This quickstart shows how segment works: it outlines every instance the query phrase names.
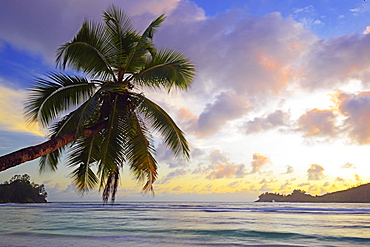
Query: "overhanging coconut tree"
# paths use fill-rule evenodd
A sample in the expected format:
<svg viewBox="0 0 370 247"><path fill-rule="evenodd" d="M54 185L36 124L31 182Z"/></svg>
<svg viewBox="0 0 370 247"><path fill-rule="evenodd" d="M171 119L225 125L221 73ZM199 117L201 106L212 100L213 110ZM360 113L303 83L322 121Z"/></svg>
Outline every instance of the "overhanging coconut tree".
<svg viewBox="0 0 370 247"><path fill-rule="evenodd" d="M100 23L86 20L73 40L58 48L56 62L62 70L69 68L81 72L87 76L74 76L61 72L49 74L45 77L37 79L35 85L31 90L25 107L28 120L32 122L36 121L49 130L49 140L39 145L26 148L0 157L0 171L39 157L41 171L50 168L55 171L64 151L68 151L67 165L74 168L71 174L78 191L85 192L97 186L103 191L102 196L105 203L110 198L114 201L121 169L125 164L130 167L137 179L145 181L143 192L153 191L152 185L157 176L157 165L152 133L159 133L175 156L189 157L189 148L184 134L167 113L158 105L143 95L144 88L155 88L169 91L174 88L184 90L189 87L194 77L194 66L182 53L168 49L156 49L153 44L153 35L165 18L163 14L154 20L141 35L133 27L129 17L121 9L111 6L103 14L104 22Z"/></svg>

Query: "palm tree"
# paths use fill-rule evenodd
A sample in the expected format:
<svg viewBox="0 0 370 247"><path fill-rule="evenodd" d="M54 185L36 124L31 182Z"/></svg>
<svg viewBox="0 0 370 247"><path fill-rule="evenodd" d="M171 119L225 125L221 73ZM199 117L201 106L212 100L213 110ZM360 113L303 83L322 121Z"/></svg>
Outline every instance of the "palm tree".
<svg viewBox="0 0 370 247"><path fill-rule="evenodd" d="M103 200L106 204L110 196L114 202L122 166L126 163L138 179L146 182L143 188L144 192L153 191L152 185L157 176L157 165L152 132L159 134L176 157L183 155L189 159L189 148L184 134L167 113L158 105L144 95L143 90L149 88L170 90L174 88L184 90L189 87L194 77L194 67L184 55L179 52L168 49L156 49L153 44L153 36L156 30L165 19L163 14L151 23L141 35L133 27L130 19L121 9L111 6L103 13L104 23L98 23L86 20L75 37L58 49L56 63L63 70L71 68L86 76L63 73L52 73L42 78L38 78L31 91L25 107L28 121L35 121L48 128L50 140L37 146L31 147L0 157L0 171L40 156L40 170L50 168L55 171L63 153L68 150L67 165L74 168L71 174L78 191L85 192L98 185L102 192Z"/></svg>

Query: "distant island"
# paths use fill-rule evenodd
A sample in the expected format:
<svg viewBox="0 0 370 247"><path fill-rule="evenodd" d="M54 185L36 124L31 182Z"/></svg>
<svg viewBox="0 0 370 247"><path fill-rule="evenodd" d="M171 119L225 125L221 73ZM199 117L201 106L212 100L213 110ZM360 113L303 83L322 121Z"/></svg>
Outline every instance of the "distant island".
<svg viewBox="0 0 370 247"><path fill-rule="evenodd" d="M46 192L43 184L41 185L36 184L30 181L30 177L27 173L23 175L15 175L8 181L0 185L0 203L46 203L47 192Z"/></svg>
<svg viewBox="0 0 370 247"><path fill-rule="evenodd" d="M323 195L317 196L313 196L300 189L294 190L291 194L285 195L277 193L272 193L266 192L260 195L258 200L255 202L306 202L329 203L370 203L370 183L352 188L340 191L329 193Z"/></svg>

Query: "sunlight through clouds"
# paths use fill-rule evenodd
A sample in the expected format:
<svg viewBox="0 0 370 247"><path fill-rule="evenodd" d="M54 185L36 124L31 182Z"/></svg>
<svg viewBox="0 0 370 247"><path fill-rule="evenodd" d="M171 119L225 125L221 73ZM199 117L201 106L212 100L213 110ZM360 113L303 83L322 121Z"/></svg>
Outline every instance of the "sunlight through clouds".
<svg viewBox="0 0 370 247"><path fill-rule="evenodd" d="M133 16L134 25L141 31L153 19L164 13L167 17L155 36L155 47L167 47L184 53L195 64L197 75L191 87L185 92L172 91L168 94L153 90L148 92L146 96L158 103L175 121L186 136L191 147L191 160L173 158L166 145L154 135L159 174L155 189L158 198L218 198L254 198L264 191L288 192L300 188L313 193L327 192L370 181L368 173L369 164L367 156L370 140L370 30L368 18L369 1L346 2L346 7L319 2L289 1L289 6L271 1L240 1L234 5L227 1L220 1L224 9L214 9L218 1L166 0L150 0L52 1L33 0L20 4L16 1L6 1L0 11L0 56L9 55L10 62L2 65L20 67L25 75L39 74L45 64L54 66L55 49L73 37L85 18L101 21L101 13L110 4L114 3ZM11 74L0 66L0 78L6 78L6 83L0 82L0 127L4 134L18 140L25 132L37 136L46 135L35 126L27 126L23 117L23 103L28 85L15 73ZM67 191L71 191L67 168L47 186L51 191L64 198ZM126 173L120 186L121 195L138 200L142 199L139 186ZM36 73L23 62L19 54L33 61L36 53L41 68ZM14 78L19 83L16 87L8 82ZM45 73L50 68L45 66Z"/></svg>

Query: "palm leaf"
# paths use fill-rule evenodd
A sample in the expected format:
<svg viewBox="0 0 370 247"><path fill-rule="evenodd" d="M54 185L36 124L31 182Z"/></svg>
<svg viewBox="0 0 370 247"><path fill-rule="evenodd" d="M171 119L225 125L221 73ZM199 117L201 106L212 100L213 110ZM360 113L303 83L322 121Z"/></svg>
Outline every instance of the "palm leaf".
<svg viewBox="0 0 370 247"><path fill-rule="evenodd" d="M32 89L25 106L25 114L29 122L36 121L40 122L43 126L47 126L62 113L80 104L90 96L94 92L96 87L94 83L89 83L85 78L54 73L48 76L48 79L44 79L40 78L36 80L36 86Z"/></svg>
<svg viewBox="0 0 370 247"><path fill-rule="evenodd" d="M173 151L175 156L179 156L181 154L188 158L190 157L190 150L186 139L184 134L169 115L158 105L144 96L140 94L135 94L135 97L139 98L140 102L141 102L138 107L137 110L144 115L144 116L149 122L154 130L158 131L163 137L165 142L169 148Z"/></svg>
<svg viewBox="0 0 370 247"><path fill-rule="evenodd" d="M131 22L131 18L125 14L122 10L118 9L111 5L105 13L104 11L104 16L106 27L106 31L109 36L112 47L115 52L115 56L112 60L112 66L117 70L118 76L118 81L121 81L125 73L125 68L129 67L130 65L129 57L134 51L136 45L139 39L139 37L133 27Z"/></svg>
<svg viewBox="0 0 370 247"><path fill-rule="evenodd" d="M64 146L46 155L41 157L39 161L39 172L42 173L48 171L46 170L56 171L61 158L64 150L68 147L66 146Z"/></svg>
<svg viewBox="0 0 370 247"><path fill-rule="evenodd" d="M142 71L135 75L134 79L137 84L141 86L151 87L158 88L164 88L169 90L174 87L181 89L186 89L190 86L195 75L195 71L194 67L184 55L179 52L168 50L160 50L155 52Z"/></svg>
<svg viewBox="0 0 370 247"><path fill-rule="evenodd" d="M128 139L125 145L125 149L126 161L135 175L137 179L142 181L146 179L146 182L143 188L143 192L153 191L152 185L155 181L157 177L157 163L154 157L155 150L149 132L144 123L133 111L131 113L127 122L128 125L125 129L127 130L126 135Z"/></svg>
<svg viewBox="0 0 370 247"><path fill-rule="evenodd" d="M124 157L122 151L122 145L124 141L124 138L120 123L119 113L119 109L117 108L118 94L113 97L112 105L108 119L108 125L102 134L104 137L100 149L101 150L100 161L98 165L98 172L100 175L100 188L103 188L106 181L111 175L113 173L118 172L118 168L123 165Z"/></svg>
<svg viewBox="0 0 370 247"><path fill-rule="evenodd" d="M126 64L124 71L132 73L136 73L138 69L144 66L145 66L145 62L147 61L147 57L144 55L149 52L153 53L155 50L152 41L154 34L156 30L165 19L165 15L161 15L156 19L150 23L150 24L143 33L137 43L133 51L128 58Z"/></svg>
<svg viewBox="0 0 370 247"><path fill-rule="evenodd" d="M68 66L77 70L78 71L82 71L91 76L95 77L99 77L103 79L114 78L114 72L111 66L111 58L117 53L112 48L111 41L109 35L106 33L104 25L91 22L85 21L80 30L73 40L60 47L57 52L57 56L56 60L57 64L60 68L64 69Z"/></svg>
<svg viewBox="0 0 370 247"><path fill-rule="evenodd" d="M99 150L100 142L100 134L92 137L86 138L80 138L72 147L71 151L69 152L68 165L71 167L77 167L71 172L71 176L77 189L77 190L83 193L87 192L98 184L99 179L98 178L91 168L91 165L95 163L99 160L100 156L100 148Z"/></svg>

